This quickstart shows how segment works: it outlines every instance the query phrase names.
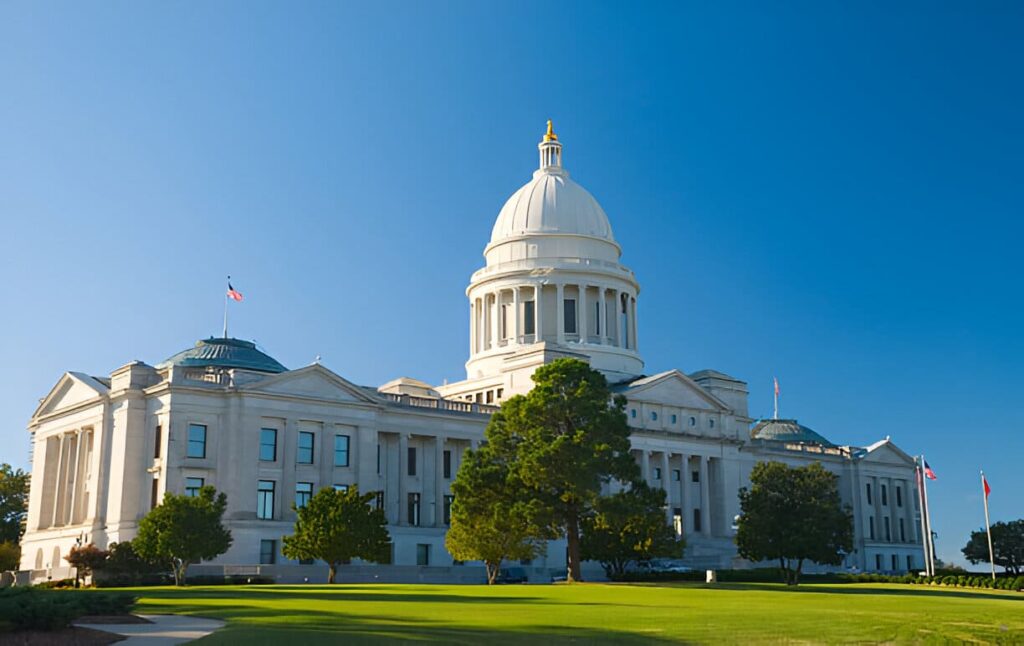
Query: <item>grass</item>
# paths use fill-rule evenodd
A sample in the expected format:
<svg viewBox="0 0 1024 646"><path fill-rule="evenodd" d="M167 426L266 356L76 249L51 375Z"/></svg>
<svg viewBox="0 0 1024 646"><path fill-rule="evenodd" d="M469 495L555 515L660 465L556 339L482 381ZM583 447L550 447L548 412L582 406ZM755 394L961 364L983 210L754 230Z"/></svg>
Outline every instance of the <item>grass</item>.
<svg viewBox="0 0 1024 646"><path fill-rule="evenodd" d="M227 626L200 643L290 646L314 644L376 644L404 640L429 643L500 644L574 641L578 643L839 643L843 642L936 643L1024 643L1024 594L888 584L802 585L795 589L773 584L608 584L481 586L427 585L266 586L165 588L139 588L139 613L184 613L226 619Z"/></svg>

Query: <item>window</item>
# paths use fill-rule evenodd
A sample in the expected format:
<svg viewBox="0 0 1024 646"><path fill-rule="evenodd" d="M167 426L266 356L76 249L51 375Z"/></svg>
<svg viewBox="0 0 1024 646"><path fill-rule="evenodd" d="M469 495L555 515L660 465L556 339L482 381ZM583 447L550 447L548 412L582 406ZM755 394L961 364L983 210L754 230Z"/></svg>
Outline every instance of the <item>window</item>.
<svg viewBox="0 0 1024 646"><path fill-rule="evenodd" d="M888 503L887 500L887 488L885 484L881 484L881 504L886 507Z"/></svg>
<svg viewBox="0 0 1024 646"><path fill-rule="evenodd" d="M659 467L655 467L654 470L654 479L656 480L660 480L662 479L662 475L661 468Z"/></svg>
<svg viewBox="0 0 1024 646"><path fill-rule="evenodd" d="M443 521L445 525L451 525L451 509L454 499L454 495L445 495L443 502Z"/></svg>
<svg viewBox="0 0 1024 646"><path fill-rule="evenodd" d="M152 482L151 491L151 509L156 507L159 503L159 479L154 478Z"/></svg>
<svg viewBox="0 0 1024 646"><path fill-rule="evenodd" d="M895 571L898 569L898 556L894 553L891 557L892 570Z"/></svg>
<svg viewBox="0 0 1024 646"><path fill-rule="evenodd" d="M677 536L682 536L683 532L683 523L682 508L674 508L673 513L673 527L675 532Z"/></svg>
<svg viewBox="0 0 1024 646"><path fill-rule="evenodd" d="M691 427L696 426L696 418L692 416L689 419L689 424Z"/></svg>
<svg viewBox="0 0 1024 646"><path fill-rule="evenodd" d="M900 541L902 542L906 542L906 537L904 519L900 517L899 521L899 525Z"/></svg>
<svg viewBox="0 0 1024 646"><path fill-rule="evenodd" d="M868 506L873 504L872 499L872 491L871 484L867 482L866 487L866 494L867 502Z"/></svg>
<svg viewBox="0 0 1024 646"><path fill-rule="evenodd" d="M881 571L882 567L882 555L880 554L876 554L875 557L875 568L877 571Z"/></svg>
<svg viewBox="0 0 1024 646"><path fill-rule="evenodd" d="M884 516L884 521L885 539L887 542L891 542L891 534L890 519L887 515L885 518Z"/></svg>
<svg viewBox="0 0 1024 646"><path fill-rule="evenodd" d="M385 491L377 491L375 495L375 509L383 510L385 506Z"/></svg>
<svg viewBox="0 0 1024 646"><path fill-rule="evenodd" d="M710 419L708 420L709 424L709 428L714 428L715 424L715 420L714 419Z"/></svg>
<svg viewBox="0 0 1024 646"><path fill-rule="evenodd" d="M272 462L276 460L277 430L269 428L262 428L260 434L259 460Z"/></svg>
<svg viewBox="0 0 1024 646"><path fill-rule="evenodd" d="M345 484L334 484L332 488L336 491L347 492L349 489L349 485Z"/></svg>
<svg viewBox="0 0 1024 646"><path fill-rule="evenodd" d="M523 325L523 335L532 335L536 333L535 324L535 305L534 301L524 301L523 314L524 318Z"/></svg>
<svg viewBox="0 0 1024 646"><path fill-rule="evenodd" d="M600 301L595 302L595 319L596 323L595 330L595 334L599 336L601 335L601 305Z"/></svg>
<svg viewBox="0 0 1024 646"><path fill-rule="evenodd" d="M185 477L185 495L189 497L196 497L199 495L199 491L204 485L204 479L196 477Z"/></svg>
<svg viewBox="0 0 1024 646"><path fill-rule="evenodd" d="M206 458L207 426L199 424L190 424L188 431L187 457L192 458Z"/></svg>
<svg viewBox="0 0 1024 646"><path fill-rule="evenodd" d="M443 477L450 480L452 471L452 455L450 450L443 450Z"/></svg>
<svg viewBox="0 0 1024 646"><path fill-rule="evenodd" d="M499 328L499 335L501 340L506 340L508 337L508 311L510 306L507 304L500 305Z"/></svg>
<svg viewBox="0 0 1024 646"><path fill-rule="evenodd" d="M677 415L673 414L670 419L671 419L671 424L674 425L677 423Z"/></svg>
<svg viewBox="0 0 1024 646"><path fill-rule="evenodd" d="M495 392L496 392L496 399L500 400L503 396L503 388L497 388Z"/></svg>
<svg viewBox="0 0 1024 646"><path fill-rule="evenodd" d="M693 470L691 473L691 482L695 483L699 483L700 481L700 474L699 470Z"/></svg>
<svg viewBox="0 0 1024 646"><path fill-rule="evenodd" d="M257 505L257 518L262 519L272 519L274 516L275 481L261 480L258 482Z"/></svg>
<svg viewBox="0 0 1024 646"><path fill-rule="evenodd" d="M415 476L417 472L416 455L416 447L408 447L407 452L407 475L411 476Z"/></svg>
<svg viewBox="0 0 1024 646"><path fill-rule="evenodd" d="M308 482L296 482L296 491L295 504L297 508L302 508L308 503L313 493L313 484Z"/></svg>
<svg viewBox="0 0 1024 646"><path fill-rule="evenodd" d="M913 556L911 555L907 555L906 558L906 566L908 571L912 571L914 569L913 564Z"/></svg>
<svg viewBox="0 0 1024 646"><path fill-rule="evenodd" d="M902 491L901 487L896 487L895 491L896 497L896 501L897 507L903 507L902 498Z"/></svg>
<svg viewBox="0 0 1024 646"><path fill-rule="evenodd" d="M162 443L162 427L159 423L155 426L154 441L154 459L161 457Z"/></svg>
<svg viewBox="0 0 1024 646"><path fill-rule="evenodd" d="M350 438L346 435L336 435L334 443L334 466L339 467L349 467L349 450Z"/></svg>
<svg viewBox="0 0 1024 646"><path fill-rule="evenodd" d="M874 517L869 517L869 538L874 541L875 538L875 521Z"/></svg>
<svg viewBox="0 0 1024 646"><path fill-rule="evenodd" d="M264 539L260 541L260 564L275 564L276 560L276 541Z"/></svg>
<svg viewBox="0 0 1024 646"><path fill-rule="evenodd" d="M407 510L408 515L407 517L409 525L414 526L420 526L420 493L408 493Z"/></svg>
<svg viewBox="0 0 1024 646"><path fill-rule="evenodd" d="M314 460L314 432L309 432L299 431L298 437L297 463L304 464L312 464Z"/></svg>
<svg viewBox="0 0 1024 646"><path fill-rule="evenodd" d="M673 470L672 471L672 480L678 482L681 480L681 472L679 469L675 469Z"/></svg>
<svg viewBox="0 0 1024 646"><path fill-rule="evenodd" d="M658 417L657 412L653 411L651 413L651 420L653 421L657 421Z"/></svg>
<svg viewBox="0 0 1024 646"><path fill-rule="evenodd" d="M576 309L576 299L563 299L564 321L565 333L570 334L577 334Z"/></svg>
<svg viewBox="0 0 1024 646"><path fill-rule="evenodd" d="M635 419L637 417L637 413L636 409L631 409L630 412L630 417Z"/></svg>
<svg viewBox="0 0 1024 646"><path fill-rule="evenodd" d="M379 443L376 448L376 471L379 476L381 473L381 447Z"/></svg>
<svg viewBox="0 0 1024 646"><path fill-rule="evenodd" d="M430 544L417 544L417 566L428 566L430 561Z"/></svg>
<svg viewBox="0 0 1024 646"><path fill-rule="evenodd" d="M485 400L487 404L493 404L494 400L494 391L492 390L488 390L485 394Z"/></svg>
<svg viewBox="0 0 1024 646"><path fill-rule="evenodd" d="M693 527L695 532L701 531L701 509L693 509Z"/></svg>

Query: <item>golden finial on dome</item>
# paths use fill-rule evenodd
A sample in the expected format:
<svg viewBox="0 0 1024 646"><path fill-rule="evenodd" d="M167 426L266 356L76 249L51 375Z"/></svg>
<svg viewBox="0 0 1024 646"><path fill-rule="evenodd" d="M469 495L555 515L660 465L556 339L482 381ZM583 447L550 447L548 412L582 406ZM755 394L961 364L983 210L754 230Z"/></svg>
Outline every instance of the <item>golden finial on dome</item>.
<svg viewBox="0 0 1024 646"><path fill-rule="evenodd" d="M549 119L547 122L547 131L544 137L544 142L553 141L557 141L557 135L554 133L552 120Z"/></svg>

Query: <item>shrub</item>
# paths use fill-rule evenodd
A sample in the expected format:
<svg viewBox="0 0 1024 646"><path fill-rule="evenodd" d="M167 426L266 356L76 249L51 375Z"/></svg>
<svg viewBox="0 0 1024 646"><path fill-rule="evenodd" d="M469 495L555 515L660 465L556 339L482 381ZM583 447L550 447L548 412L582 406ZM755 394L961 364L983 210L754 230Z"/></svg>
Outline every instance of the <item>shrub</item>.
<svg viewBox="0 0 1024 646"><path fill-rule="evenodd" d="M66 579L50 580L36 584L34 587L42 589L56 589L75 588L75 579L68 578Z"/></svg>
<svg viewBox="0 0 1024 646"><path fill-rule="evenodd" d="M113 593L90 591L61 591L36 587L17 587L0 590L0 623L16 630L56 630L65 627L74 619L85 615L98 614L126 614L135 602L135 597L125 593Z"/></svg>

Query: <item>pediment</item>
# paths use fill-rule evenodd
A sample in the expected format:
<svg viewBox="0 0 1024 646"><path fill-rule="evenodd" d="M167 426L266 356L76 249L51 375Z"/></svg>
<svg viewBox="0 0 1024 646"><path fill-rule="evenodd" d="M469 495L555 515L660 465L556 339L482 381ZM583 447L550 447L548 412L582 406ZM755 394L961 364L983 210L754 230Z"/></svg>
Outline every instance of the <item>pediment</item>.
<svg viewBox="0 0 1024 646"><path fill-rule="evenodd" d="M914 459L899 448L889 440L884 440L868 448L862 460L866 463L885 464L903 466L914 466Z"/></svg>
<svg viewBox="0 0 1024 646"><path fill-rule="evenodd" d="M83 373L69 372L64 374L42 401L33 414L33 419L84 403L106 395L110 391L107 387L95 379Z"/></svg>
<svg viewBox="0 0 1024 646"><path fill-rule="evenodd" d="M285 372L266 379L241 386L239 390L247 392L257 392L277 395L319 399L327 401L367 402L378 403L375 399L365 391L319 364L315 364L301 369Z"/></svg>
<svg viewBox="0 0 1024 646"><path fill-rule="evenodd" d="M720 400L684 374L676 370L635 381L621 392L631 401L652 403L683 408L712 410L719 412L726 412L730 409Z"/></svg>

